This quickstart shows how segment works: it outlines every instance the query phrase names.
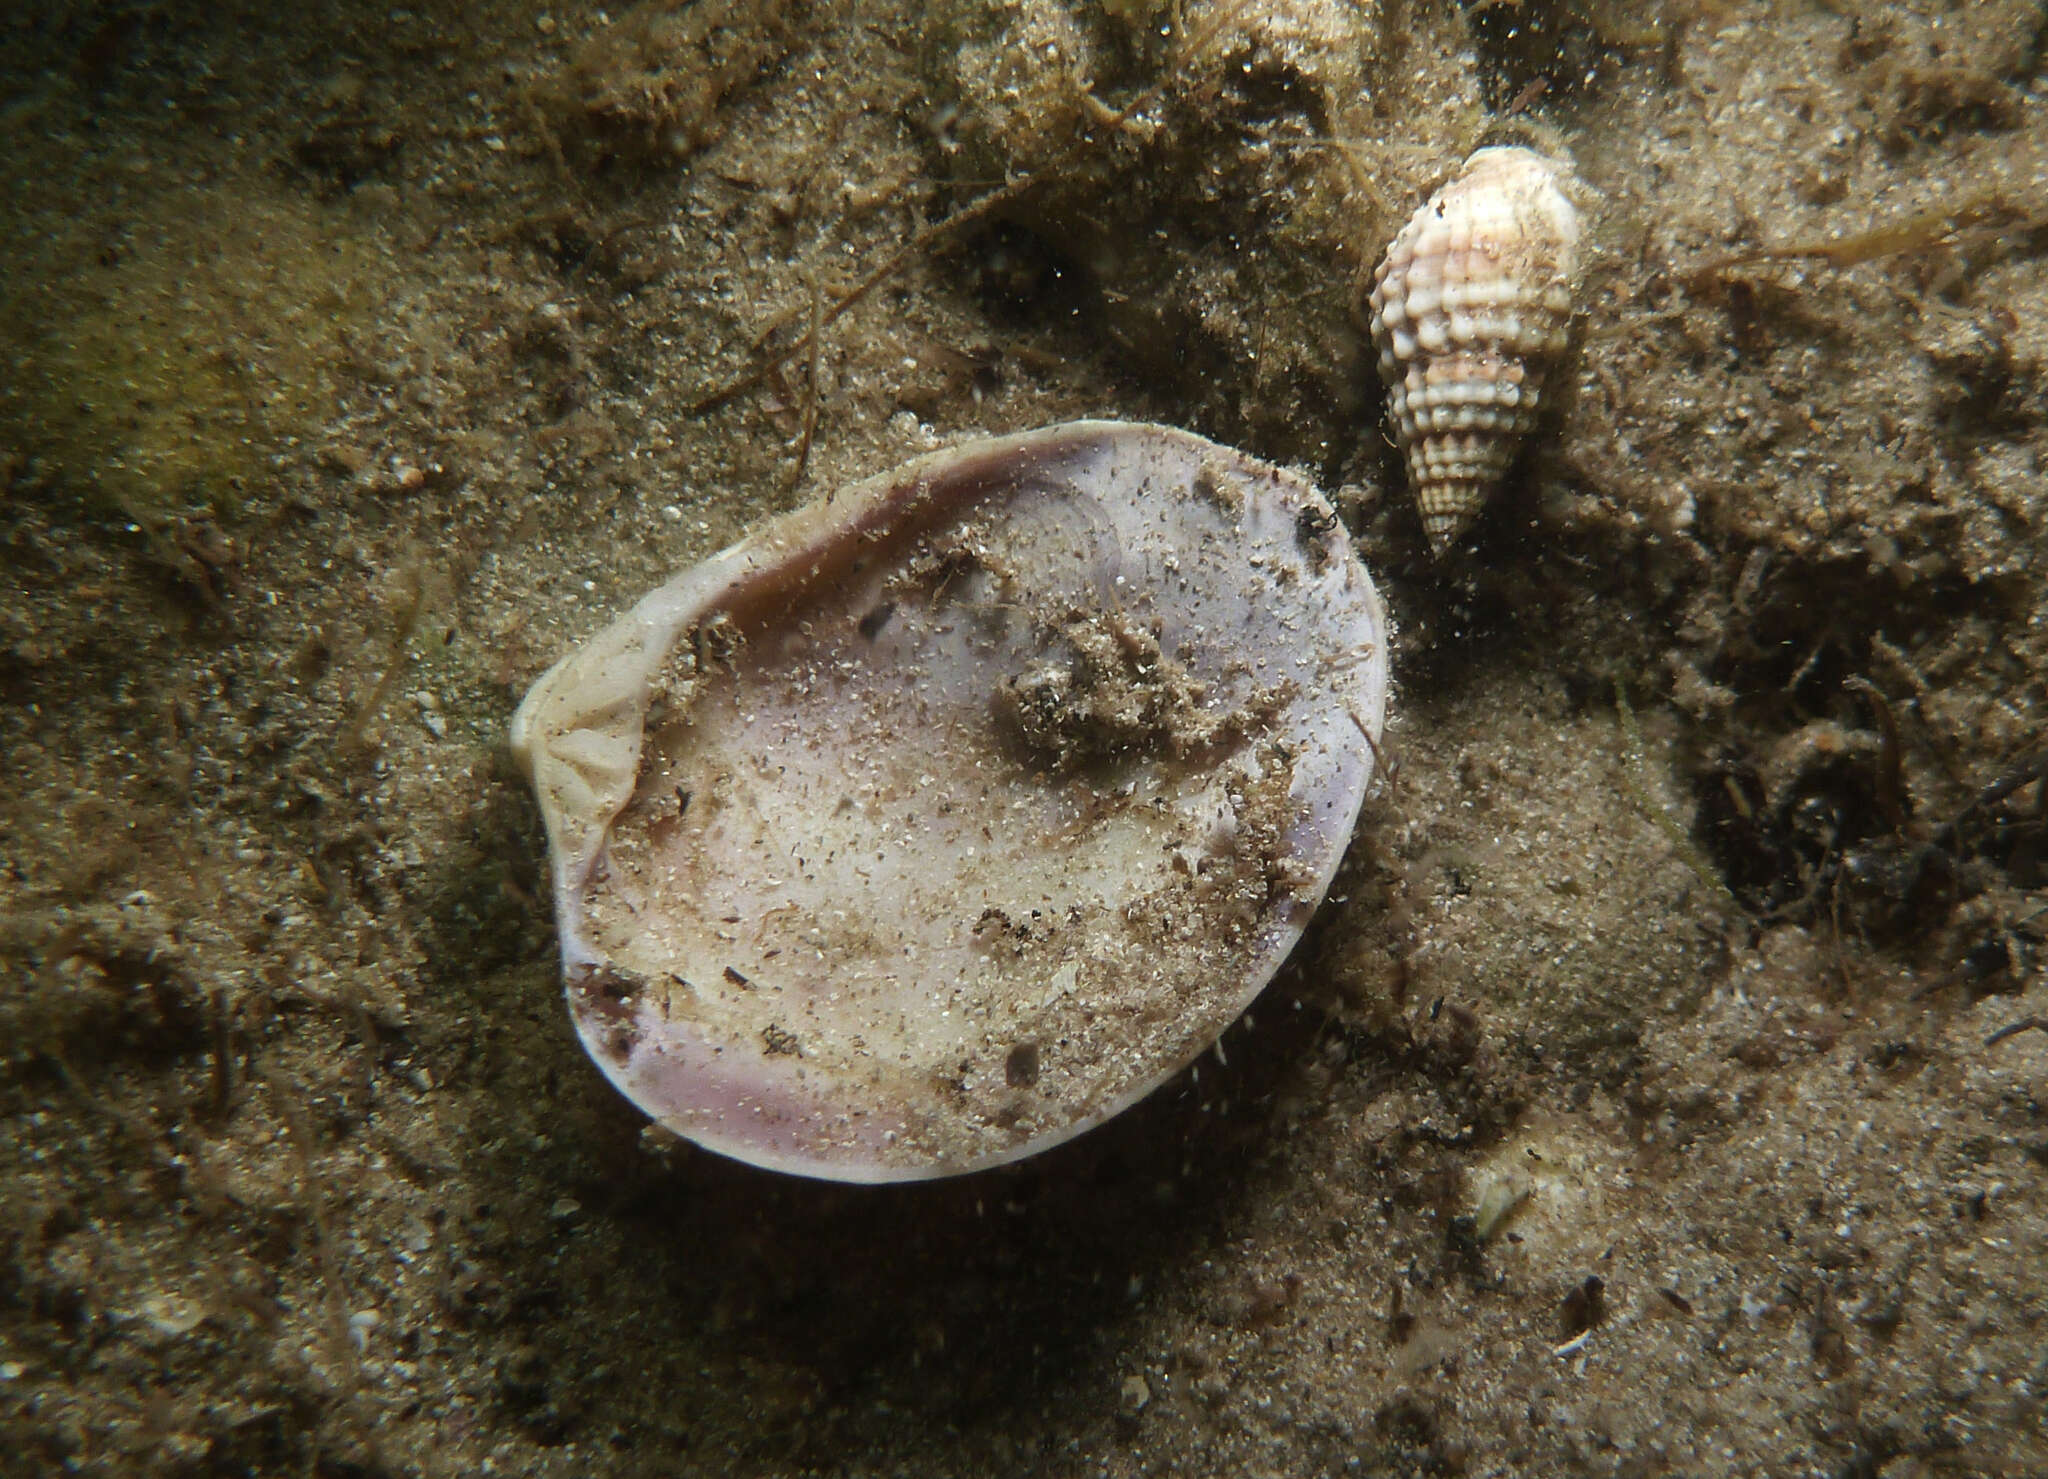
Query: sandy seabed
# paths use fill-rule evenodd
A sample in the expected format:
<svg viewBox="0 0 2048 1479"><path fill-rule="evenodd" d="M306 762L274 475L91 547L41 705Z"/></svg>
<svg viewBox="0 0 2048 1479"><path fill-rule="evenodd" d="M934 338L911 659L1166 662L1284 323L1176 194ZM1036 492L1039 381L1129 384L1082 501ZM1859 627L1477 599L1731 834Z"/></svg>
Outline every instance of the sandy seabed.
<svg viewBox="0 0 2048 1479"><path fill-rule="evenodd" d="M885 4L134 6L82 0L0 19L0 754L0 1473L122 1475L2025 1475L2048 1474L2048 1055L2042 715L2048 692L2048 11L2036 0L1449 4L1449 0ZM1392 768L1297 959L1210 1058L1104 1129L1009 1171L909 1188L848 1189L748 1171L651 1132L582 1057L559 1001L537 814L504 749L510 708L545 665L661 579L771 513L950 440L1089 415L1178 423L1304 470L1330 491L1397 617ZM1361 280L1402 221L1476 144L1503 136L1570 155L1592 227L1576 349L1529 455L1460 549L1433 561L1402 487L1358 313Z"/></svg>

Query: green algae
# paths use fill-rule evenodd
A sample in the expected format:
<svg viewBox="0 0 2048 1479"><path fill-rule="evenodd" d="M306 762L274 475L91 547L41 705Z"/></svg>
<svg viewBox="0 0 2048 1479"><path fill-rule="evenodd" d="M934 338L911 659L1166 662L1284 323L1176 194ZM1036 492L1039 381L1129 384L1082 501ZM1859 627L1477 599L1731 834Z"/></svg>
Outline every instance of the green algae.
<svg viewBox="0 0 2048 1479"><path fill-rule="evenodd" d="M59 228L38 239L45 253L74 262L46 277L41 292L8 305L2 330L19 349L0 399L0 426L44 483L150 527L177 511L201 508L226 518L240 507L272 455L300 430L330 421L351 360L350 337L368 327L369 298L362 285L376 269L359 227L337 231L326 218L334 209L259 185L220 183L140 201L131 225L88 255Z"/></svg>

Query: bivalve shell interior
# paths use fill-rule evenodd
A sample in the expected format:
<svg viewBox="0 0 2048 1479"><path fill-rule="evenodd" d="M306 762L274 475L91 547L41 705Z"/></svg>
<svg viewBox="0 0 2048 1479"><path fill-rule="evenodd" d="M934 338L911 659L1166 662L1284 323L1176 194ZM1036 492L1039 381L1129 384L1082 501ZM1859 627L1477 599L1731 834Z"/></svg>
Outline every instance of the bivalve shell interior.
<svg viewBox="0 0 2048 1479"><path fill-rule="evenodd" d="M1062 1142L1133 1103L1203 1051L1269 981L1299 937L1335 871L1369 784L1387 698L1387 629L1380 600L1327 502L1304 480L1182 431L1140 424L1081 422L941 451L780 518L659 588L539 679L514 718L513 747L533 781L547 826L567 1001L588 1054L631 1101L683 1137L758 1166L852 1182L915 1180L994 1166Z"/></svg>

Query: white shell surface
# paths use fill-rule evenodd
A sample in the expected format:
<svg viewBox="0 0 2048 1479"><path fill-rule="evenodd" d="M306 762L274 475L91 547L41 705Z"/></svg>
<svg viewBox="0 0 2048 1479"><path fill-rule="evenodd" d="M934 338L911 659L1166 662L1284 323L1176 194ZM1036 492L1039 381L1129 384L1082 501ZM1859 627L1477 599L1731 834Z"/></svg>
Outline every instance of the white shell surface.
<svg viewBox="0 0 2048 1479"><path fill-rule="evenodd" d="M1517 455L1520 439L1535 426L1548 370L1567 345L1580 232L1578 211L1562 186L1563 166L1524 147L1487 147L1474 153L1457 176L1434 194L1396 237L1377 270L1370 298L1371 330L1389 395L1391 421L1432 549L1439 555L1468 528Z"/></svg>
<svg viewBox="0 0 2048 1479"><path fill-rule="evenodd" d="M1273 977L1329 885L1368 786L1387 693L1387 634L1380 600L1325 500L1303 480L1187 433L1138 423L1080 422L942 451L783 517L666 584L538 680L515 716L512 739L547 821L568 1005L590 1056L628 1097L661 1123L704 1146L765 1167L853 1182L912 1180L982 1169L1058 1144L1134 1102L1200 1053Z"/></svg>

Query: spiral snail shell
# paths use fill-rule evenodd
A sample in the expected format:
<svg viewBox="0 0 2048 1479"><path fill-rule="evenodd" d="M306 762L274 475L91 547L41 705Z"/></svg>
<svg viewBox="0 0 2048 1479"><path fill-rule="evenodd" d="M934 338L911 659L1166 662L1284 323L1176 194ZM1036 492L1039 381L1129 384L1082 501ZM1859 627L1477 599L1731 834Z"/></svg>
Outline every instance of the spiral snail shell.
<svg viewBox="0 0 2048 1479"><path fill-rule="evenodd" d="M1580 215L1565 190L1566 166L1528 148L1495 146L1475 151L1458 175L1437 191L1396 236L1376 271L1370 296L1371 332L1389 394L1391 422L1432 551L1439 556L1471 525L1536 421L1547 373L1566 347L1576 278Z"/></svg>

